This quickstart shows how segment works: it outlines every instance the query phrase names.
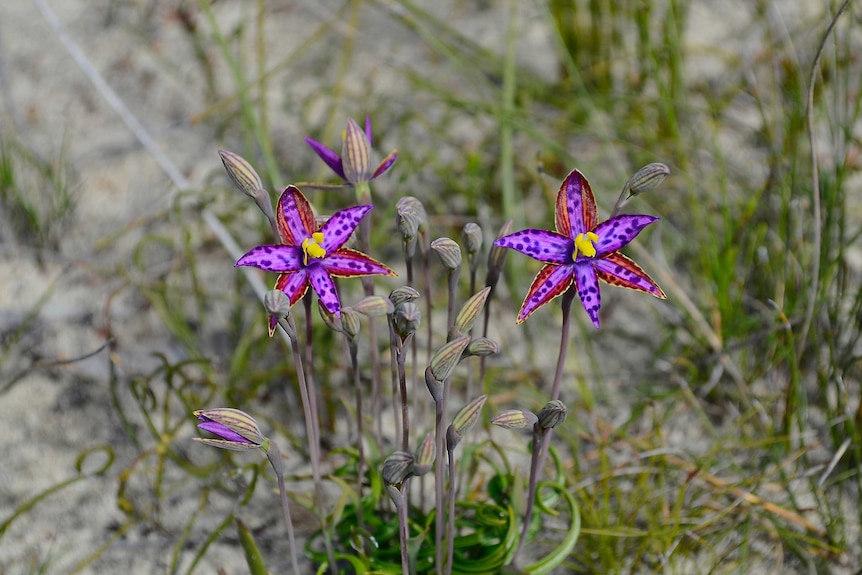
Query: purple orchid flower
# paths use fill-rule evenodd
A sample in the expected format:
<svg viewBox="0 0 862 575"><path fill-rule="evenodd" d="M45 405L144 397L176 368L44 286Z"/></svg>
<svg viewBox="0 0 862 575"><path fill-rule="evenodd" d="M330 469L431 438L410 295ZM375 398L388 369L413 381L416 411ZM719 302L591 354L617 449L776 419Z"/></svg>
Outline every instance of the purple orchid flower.
<svg viewBox="0 0 862 575"><path fill-rule="evenodd" d="M341 305L332 277L356 277L370 275L396 275L390 268L360 252L342 247L365 215L372 209L371 205L356 206L339 211L330 217L322 227L318 228L310 204L300 190L294 186L288 186L280 197L276 217L277 225L282 243L277 245L263 245L252 249L237 261L236 266L252 266L268 271L279 273L274 289L282 290L288 297L292 306L304 296L310 284L328 312L339 318ZM271 317L270 332L274 332L275 326Z"/></svg>
<svg viewBox="0 0 862 575"><path fill-rule="evenodd" d="M352 185L366 183L385 173L397 159L397 150L390 153L378 166L372 173L370 169L370 153L372 141L372 132L370 118L366 117L364 133L354 120L349 119L343 139L342 155L340 156L323 144L310 138L305 138L306 142L329 167L342 179Z"/></svg>
<svg viewBox="0 0 862 575"><path fill-rule="evenodd" d="M256 421L250 416L244 412L233 408L215 408L206 410L198 410L193 413L202 423L198 424L199 428L215 435L220 439L204 438L192 438L196 441L211 446L234 451L245 451L261 448L266 452L268 448L268 441L262 434Z"/></svg>
<svg viewBox="0 0 862 575"><path fill-rule="evenodd" d="M556 202L555 221L556 232L536 229L527 229L503 237L495 241L494 246L511 248L546 264L537 274L518 314L517 323L522 323L538 308L564 293L574 282L583 306L596 328L599 328L599 310L601 303L598 279L609 284L645 292L662 299L666 297L660 287L633 261L618 251L630 242L648 225L658 220L657 217L646 215L619 215L601 223L597 222L597 210L594 195L586 178L578 170L573 170L566 178L560 188Z"/></svg>

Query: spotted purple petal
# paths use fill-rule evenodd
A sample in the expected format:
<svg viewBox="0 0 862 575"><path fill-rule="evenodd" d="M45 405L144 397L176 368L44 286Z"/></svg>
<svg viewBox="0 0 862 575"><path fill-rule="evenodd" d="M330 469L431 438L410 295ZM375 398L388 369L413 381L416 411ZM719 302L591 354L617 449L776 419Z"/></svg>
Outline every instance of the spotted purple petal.
<svg viewBox="0 0 862 575"><path fill-rule="evenodd" d="M663 300L666 296L663 291L638 264L619 252L614 252L594 261L594 265L599 278L608 284L631 289L648 293Z"/></svg>
<svg viewBox="0 0 862 575"><path fill-rule="evenodd" d="M542 262L556 264L567 264L572 262L573 241L567 237L555 232L537 229L526 229L497 239L494 243L495 246L513 249Z"/></svg>
<svg viewBox="0 0 862 575"><path fill-rule="evenodd" d="M338 277L353 277L371 275L387 275L391 276L396 274L389 267L360 252L344 248L342 248L330 254L322 260L322 264L331 275Z"/></svg>
<svg viewBox="0 0 862 575"><path fill-rule="evenodd" d="M536 276L523 303L516 322L521 323L527 319L538 308L565 292L573 282L573 271L574 265L560 265L548 264L543 267Z"/></svg>
<svg viewBox="0 0 862 575"><path fill-rule="evenodd" d="M307 271L310 284L317 295L321 303L329 313L333 314L338 318L340 315L340 301L336 287L330 275L322 264L308 266Z"/></svg>
<svg viewBox="0 0 862 575"><path fill-rule="evenodd" d="M291 306L295 305L306 293L308 286L308 278L306 269L304 268L296 272L285 274L281 274L277 279L274 289L278 289L284 292L289 298Z"/></svg>
<svg viewBox="0 0 862 575"><path fill-rule="evenodd" d="M575 263L575 279L577 291L585 310L597 329L599 326L599 310L601 303L601 299L598 282L597 274L591 262Z"/></svg>
<svg viewBox="0 0 862 575"><path fill-rule="evenodd" d="M600 239L594 244L597 252L595 257L600 258L609 253L619 250L633 240L645 227L659 219L653 216L645 215L620 215L598 225L594 231Z"/></svg>
<svg viewBox="0 0 862 575"><path fill-rule="evenodd" d="M283 245L264 245L253 248L249 251L236 262L235 266L252 266L267 271L280 273L298 271L302 266L302 251L299 247Z"/></svg>
<svg viewBox="0 0 862 575"><path fill-rule="evenodd" d="M324 236L323 242L321 245L328 254L337 250L347 241L362 219L373 207L372 205L363 205L344 209L337 212L330 217L320 230Z"/></svg>
<svg viewBox="0 0 862 575"><path fill-rule="evenodd" d="M558 193L555 212L555 223L558 232L573 239L579 234L589 232L597 225L597 212L595 199L588 181L578 170L572 170L563 182Z"/></svg>
<svg viewBox="0 0 862 575"><path fill-rule="evenodd" d="M308 201L299 189L294 186L288 186L282 194L279 200L277 215L277 223L283 244L291 246L298 246L316 230L316 226L313 212Z"/></svg>
<svg viewBox="0 0 862 575"><path fill-rule="evenodd" d="M342 160L340 156L321 143L309 138L305 138L305 141L326 164L342 179L346 181L344 173Z"/></svg>

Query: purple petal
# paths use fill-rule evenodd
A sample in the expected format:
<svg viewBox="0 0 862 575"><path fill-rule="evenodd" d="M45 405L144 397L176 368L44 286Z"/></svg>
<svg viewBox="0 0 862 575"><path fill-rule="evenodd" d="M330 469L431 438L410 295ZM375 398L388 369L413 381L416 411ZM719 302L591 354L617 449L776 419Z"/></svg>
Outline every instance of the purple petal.
<svg viewBox="0 0 862 575"><path fill-rule="evenodd" d="M310 138L305 138L306 142L325 163L342 179L346 181L343 169L342 160L340 156L324 145Z"/></svg>
<svg viewBox="0 0 862 575"><path fill-rule="evenodd" d="M573 265L558 265L548 264L541 269L534 280L523 303L516 322L521 323L540 307L565 292L571 284L573 279Z"/></svg>
<svg viewBox="0 0 862 575"><path fill-rule="evenodd" d="M198 427L228 441L250 444L255 444L222 424L212 421L205 421L202 423L198 424Z"/></svg>
<svg viewBox="0 0 862 575"><path fill-rule="evenodd" d="M557 264L572 264L573 242L570 238L555 232L536 229L526 229L497 239L494 243L495 246L513 249L542 262Z"/></svg>
<svg viewBox="0 0 862 575"><path fill-rule="evenodd" d="M599 278L608 284L648 293L662 299L666 297L662 290L646 273L637 263L620 253L611 253L602 258L595 259L593 263Z"/></svg>
<svg viewBox="0 0 862 575"><path fill-rule="evenodd" d="M302 267L302 251L300 247L281 245L264 245L253 248L249 251L238 260L235 266L252 266L266 271L282 273L296 271Z"/></svg>
<svg viewBox="0 0 862 575"><path fill-rule="evenodd" d="M338 317L340 316L340 301L336 287L331 277L324 266L317 264L307 268L309 280L312 287L321 302L328 312Z"/></svg>
<svg viewBox="0 0 862 575"><path fill-rule="evenodd" d="M373 207L372 205L363 205L344 209L337 212L330 217L320 230L324 236L322 247L328 253L336 251L347 241L362 219Z"/></svg>
<svg viewBox="0 0 862 575"><path fill-rule="evenodd" d="M372 145L372 129L370 117L369 115L366 115L365 124L365 132L370 148Z"/></svg>
<svg viewBox="0 0 862 575"><path fill-rule="evenodd" d="M295 305L306 293L308 285L308 279L307 270L304 268L296 272L279 275L274 289L278 289L282 291L288 296L291 306Z"/></svg>
<svg viewBox="0 0 862 575"><path fill-rule="evenodd" d="M597 215L595 199L588 181L578 170L572 170L562 184L558 193L555 212L555 220L557 231L574 239L578 234L591 231L597 222Z"/></svg>
<svg viewBox="0 0 862 575"><path fill-rule="evenodd" d="M593 267L593 262L589 262L575 265L575 278L577 290L583 306L596 328L599 328L599 309L601 304L601 300L596 270Z"/></svg>
<svg viewBox="0 0 862 575"><path fill-rule="evenodd" d="M397 158L398 154L397 149L388 155L378 166L373 173L371 177L372 180L378 177L386 172L393 165Z"/></svg>
<svg viewBox="0 0 862 575"><path fill-rule="evenodd" d="M330 254L322 260L322 264L332 276L341 277L351 277L371 275L387 275L391 276L396 274L390 268L383 264L358 251L342 248Z"/></svg>
<svg viewBox="0 0 862 575"><path fill-rule="evenodd" d="M606 254L619 250L633 240L645 227L659 219L653 216L645 215L620 215L598 225L594 231L600 239L594 244L597 252L595 257L599 258Z"/></svg>
<svg viewBox="0 0 862 575"><path fill-rule="evenodd" d="M282 194L279 200L277 215L277 224L282 238L282 242L290 246L298 246L316 230L316 226L313 211L308 201L299 189L294 186L288 186Z"/></svg>

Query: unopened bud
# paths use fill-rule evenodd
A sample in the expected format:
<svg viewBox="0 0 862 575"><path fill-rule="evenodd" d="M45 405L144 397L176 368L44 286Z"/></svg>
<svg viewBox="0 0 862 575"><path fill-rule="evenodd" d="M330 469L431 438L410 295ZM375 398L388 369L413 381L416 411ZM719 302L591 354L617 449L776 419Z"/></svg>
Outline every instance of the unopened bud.
<svg viewBox="0 0 862 575"><path fill-rule="evenodd" d="M487 395L481 395L473 400L461 409L456 415L452 422L454 429L462 436L467 434L472 428L478 419L482 409L487 399Z"/></svg>
<svg viewBox="0 0 862 575"><path fill-rule="evenodd" d="M470 337L465 335L447 343L437 350L431 359L429 366L433 376L436 380L441 382L446 380L450 375L461 358L462 353L469 343Z"/></svg>
<svg viewBox="0 0 862 575"><path fill-rule="evenodd" d="M462 232L462 240L465 248L468 255L473 256L480 251L483 241L482 230L478 224L471 222L465 225Z"/></svg>
<svg viewBox="0 0 862 575"><path fill-rule="evenodd" d="M352 184L368 181L370 174L370 144L366 134L353 119L349 119L344 135L342 151L342 162L345 179Z"/></svg>
<svg viewBox="0 0 862 575"><path fill-rule="evenodd" d="M411 214L417 225L417 231L422 231L425 229L427 222L427 213L421 201L412 196L404 196L397 201L396 206L396 213L402 212Z"/></svg>
<svg viewBox="0 0 862 575"><path fill-rule="evenodd" d="M403 286L398 288L397 288L390 293L389 298L393 305L396 309L399 305L417 300L420 296L419 292L415 289L409 286Z"/></svg>
<svg viewBox="0 0 862 575"><path fill-rule="evenodd" d="M454 320L452 329L449 334L449 339L463 335L468 334L474 325L475 321L485 304L490 291L490 287L485 287L465 302L458 313Z"/></svg>
<svg viewBox="0 0 862 575"><path fill-rule="evenodd" d="M343 333L349 337L354 338L358 336L360 329L360 325L359 314L354 310L350 308L342 308L340 316Z"/></svg>
<svg viewBox="0 0 862 575"><path fill-rule="evenodd" d="M383 296L373 295L364 298L352 306L353 310L367 317L379 317L394 313L394 306L390 299Z"/></svg>
<svg viewBox="0 0 862 575"><path fill-rule="evenodd" d="M407 452L401 451L396 451L386 458L383 465L382 472L382 477L385 483L395 486L399 486L407 478L413 475L414 459L413 455Z"/></svg>
<svg viewBox="0 0 862 575"><path fill-rule="evenodd" d="M634 175L633 174L625 184L625 189L627 190L626 199L635 196L653 189L660 185L670 173L669 167L661 163L651 163L639 169Z"/></svg>
<svg viewBox="0 0 862 575"><path fill-rule="evenodd" d="M249 162L240 156L232 152L225 150L219 150L218 153L229 176L239 190L246 195L255 199L258 190L264 188L261 179Z"/></svg>
<svg viewBox="0 0 862 575"><path fill-rule="evenodd" d="M428 433L423 440L416 452L414 460L414 474L418 476L428 473L432 468L436 456L435 452L434 437L433 433Z"/></svg>
<svg viewBox="0 0 862 575"><path fill-rule="evenodd" d="M461 268L462 256L460 246L452 239L444 237L436 239L431 243L431 247L439 256L444 265L451 270L455 270Z"/></svg>
<svg viewBox="0 0 862 575"><path fill-rule="evenodd" d="M498 414L491 419L492 424L508 429L519 429L532 428L538 420L538 417L532 412L528 410L507 410Z"/></svg>
<svg viewBox="0 0 862 575"><path fill-rule="evenodd" d="M265 452L268 448L269 442L262 434L256 421L251 416L244 412L233 408L215 408L206 410L198 410L193 413L202 423L198 424L199 428L216 435L220 439L202 438L192 438L196 441L211 446L234 451L243 451L262 448Z"/></svg>
<svg viewBox="0 0 862 575"><path fill-rule="evenodd" d="M465 349L463 353L465 357L473 356L478 357L485 357L498 354L500 350L499 345L493 340L482 337L478 337L471 340L470 344Z"/></svg>
<svg viewBox="0 0 862 575"><path fill-rule="evenodd" d="M343 325L340 317L327 310L320 300L318 300L318 308L319 314L323 320L325 325L334 331L339 332L343 332Z"/></svg>
<svg viewBox="0 0 862 575"><path fill-rule="evenodd" d="M552 400L545 405L538 413L538 424L545 429L549 429L557 426L563 423L567 417L567 407L559 400Z"/></svg>
<svg viewBox="0 0 862 575"><path fill-rule="evenodd" d="M417 331L421 321L421 312L418 306L411 302L407 302L396 307L394 315L395 327L397 333L404 339Z"/></svg>
<svg viewBox="0 0 862 575"><path fill-rule="evenodd" d="M508 250L500 246L492 245L489 251L487 271L485 284L493 288L496 285L503 267ZM497 239L510 234L513 226L513 220L508 220L501 228L497 236Z"/></svg>
<svg viewBox="0 0 862 575"><path fill-rule="evenodd" d="M280 290L270 290L264 297L264 306L266 311L270 318L269 323L269 335L272 336L280 319L286 318L290 313L291 308L290 301L286 294Z"/></svg>

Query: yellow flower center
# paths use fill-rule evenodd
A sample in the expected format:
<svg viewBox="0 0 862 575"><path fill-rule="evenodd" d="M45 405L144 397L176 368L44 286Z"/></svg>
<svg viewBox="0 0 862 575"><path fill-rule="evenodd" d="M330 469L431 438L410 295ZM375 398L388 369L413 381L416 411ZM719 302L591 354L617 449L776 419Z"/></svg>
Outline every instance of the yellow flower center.
<svg viewBox="0 0 862 575"><path fill-rule="evenodd" d="M307 265L309 256L313 258L323 258L326 254L325 249L320 244L324 241L324 236L322 232L314 232L311 238L306 238L301 245L304 255L304 264Z"/></svg>
<svg viewBox="0 0 862 575"><path fill-rule="evenodd" d="M575 260L579 250L585 257L594 257L597 253L593 243L599 240L598 235L593 232L579 233L574 240L575 248L573 256Z"/></svg>

